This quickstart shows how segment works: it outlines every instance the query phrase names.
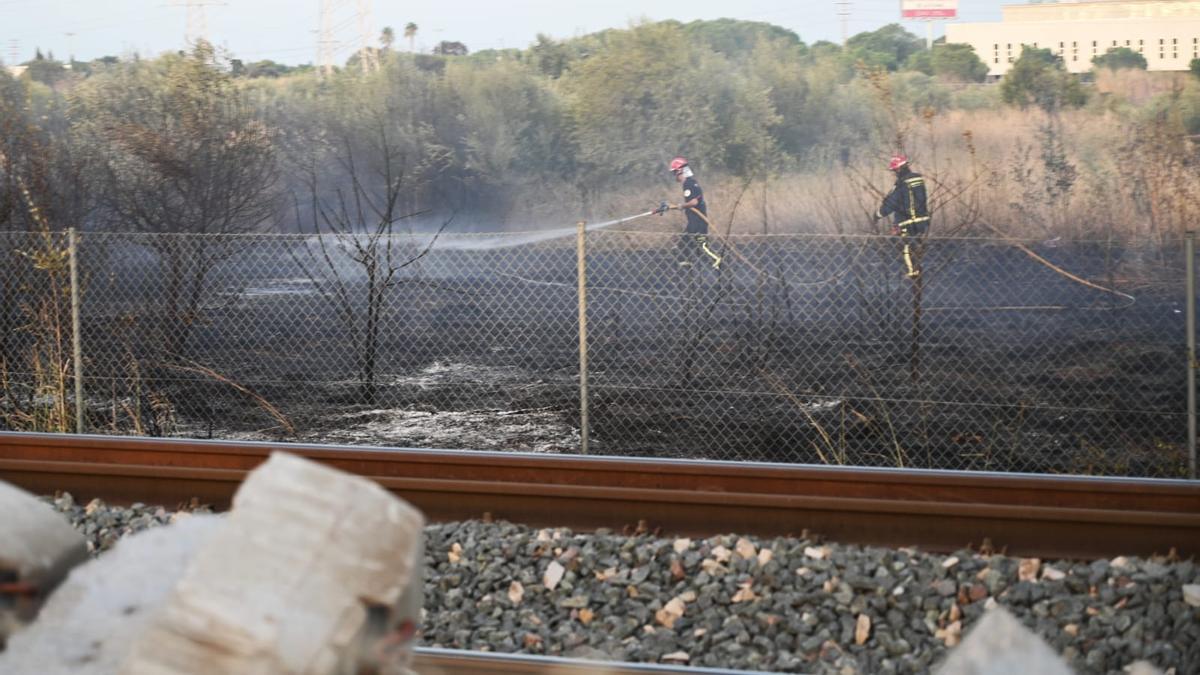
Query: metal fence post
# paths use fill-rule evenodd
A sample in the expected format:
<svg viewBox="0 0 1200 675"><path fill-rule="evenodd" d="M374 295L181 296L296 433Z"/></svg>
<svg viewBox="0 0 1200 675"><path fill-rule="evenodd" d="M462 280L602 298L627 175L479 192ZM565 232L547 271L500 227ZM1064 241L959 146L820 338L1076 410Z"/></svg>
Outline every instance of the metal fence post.
<svg viewBox="0 0 1200 675"><path fill-rule="evenodd" d="M1189 455L1189 474L1192 479L1197 479L1197 457L1196 380L1196 293L1195 270L1195 231L1187 231L1185 236L1186 302L1185 314L1187 351L1187 401L1188 435L1187 440Z"/></svg>
<svg viewBox="0 0 1200 675"><path fill-rule="evenodd" d="M589 451L589 429L588 360L587 303L586 278L586 221L580 221L577 225L577 271L579 339L580 417L580 432L581 436L580 453L586 455Z"/></svg>
<svg viewBox="0 0 1200 675"><path fill-rule="evenodd" d="M72 325L72 338L75 402L75 421L76 433L83 434L85 429L81 337L81 325L80 316L81 306L78 267L78 242L76 228L68 228L68 247L71 303Z"/></svg>

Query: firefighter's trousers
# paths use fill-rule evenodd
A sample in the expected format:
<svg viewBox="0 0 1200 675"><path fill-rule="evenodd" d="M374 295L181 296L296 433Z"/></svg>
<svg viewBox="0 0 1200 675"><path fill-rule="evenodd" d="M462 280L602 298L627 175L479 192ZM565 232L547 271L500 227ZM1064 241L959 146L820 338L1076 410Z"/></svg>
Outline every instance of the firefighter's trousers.
<svg viewBox="0 0 1200 675"><path fill-rule="evenodd" d="M902 257L906 270L906 276L914 279L921 274L919 243L922 236L928 229L928 216L912 222L900 223L895 230L900 240Z"/></svg>
<svg viewBox="0 0 1200 675"><path fill-rule="evenodd" d="M709 264L715 269L721 269L722 257L711 248L709 240L706 234L685 232L679 241L679 246L681 253L681 262L703 262Z"/></svg>

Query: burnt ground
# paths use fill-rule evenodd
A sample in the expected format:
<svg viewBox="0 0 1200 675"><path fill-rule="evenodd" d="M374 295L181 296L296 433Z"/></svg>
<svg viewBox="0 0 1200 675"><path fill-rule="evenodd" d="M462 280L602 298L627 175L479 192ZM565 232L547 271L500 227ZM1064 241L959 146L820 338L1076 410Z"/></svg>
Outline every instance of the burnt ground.
<svg viewBox="0 0 1200 675"><path fill-rule="evenodd" d="M964 469L1175 476L1185 471L1185 379L1182 264L1165 263L1144 251L1087 244L1032 245L1036 252L1069 272L1130 294L1133 300L1075 283L1004 242L928 241L919 288L904 276L895 242L889 240L768 238L738 241L723 271L678 267L673 242L649 235L602 233L589 240L590 415L592 451L596 454ZM401 270L380 317L380 345L373 392L359 378L366 310L360 281L348 284L349 316L338 314L337 288L317 266L297 263L304 240L274 239L243 248L213 272L209 298L187 341L187 357L270 402L296 429L288 435L255 399L217 378L166 366L174 357L155 353L152 334L162 283L135 248L109 250L107 284L93 281L85 309L90 398L97 426L127 433L136 415L143 433L427 447L574 452L578 443L578 367L574 241L490 248L491 240L453 242Z"/></svg>

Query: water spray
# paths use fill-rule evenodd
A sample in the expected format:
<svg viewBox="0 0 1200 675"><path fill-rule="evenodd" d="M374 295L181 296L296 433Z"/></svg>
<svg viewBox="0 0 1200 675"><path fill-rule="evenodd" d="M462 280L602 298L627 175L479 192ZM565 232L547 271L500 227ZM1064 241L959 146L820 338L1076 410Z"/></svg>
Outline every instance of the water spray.
<svg viewBox="0 0 1200 675"><path fill-rule="evenodd" d="M533 244L557 239L577 236L579 229L575 226L533 232L522 232L507 234L494 238L447 239L443 238L437 242L436 248L440 250L474 250L504 248ZM648 211L585 226L585 231L593 231L628 223L648 216L664 214L669 208L669 204L664 201L657 207Z"/></svg>
<svg viewBox="0 0 1200 675"><path fill-rule="evenodd" d="M668 202L662 201L659 206L652 210L626 217L586 226L586 230L593 230L600 229L628 222L652 215L660 215L666 212L670 208Z"/></svg>

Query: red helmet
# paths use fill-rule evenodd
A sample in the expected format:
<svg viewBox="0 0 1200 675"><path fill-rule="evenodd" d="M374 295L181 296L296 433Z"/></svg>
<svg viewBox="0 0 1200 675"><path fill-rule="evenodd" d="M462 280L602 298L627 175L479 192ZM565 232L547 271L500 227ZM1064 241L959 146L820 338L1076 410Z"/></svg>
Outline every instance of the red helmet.
<svg viewBox="0 0 1200 675"><path fill-rule="evenodd" d="M675 157L670 163L670 171L673 173L677 173L685 167L689 165L687 161L684 157Z"/></svg>
<svg viewBox="0 0 1200 675"><path fill-rule="evenodd" d="M895 171L908 163L908 158L902 154L896 154L891 158L888 166L889 170Z"/></svg>

